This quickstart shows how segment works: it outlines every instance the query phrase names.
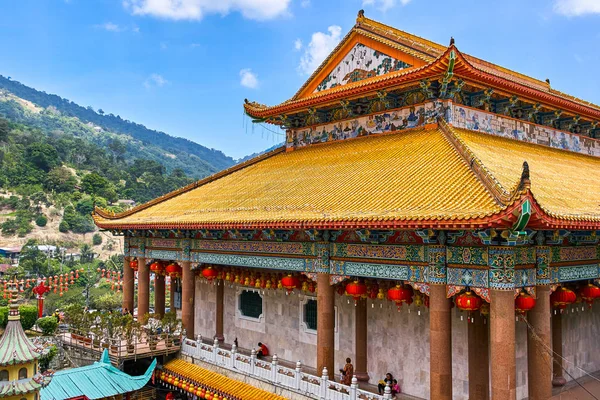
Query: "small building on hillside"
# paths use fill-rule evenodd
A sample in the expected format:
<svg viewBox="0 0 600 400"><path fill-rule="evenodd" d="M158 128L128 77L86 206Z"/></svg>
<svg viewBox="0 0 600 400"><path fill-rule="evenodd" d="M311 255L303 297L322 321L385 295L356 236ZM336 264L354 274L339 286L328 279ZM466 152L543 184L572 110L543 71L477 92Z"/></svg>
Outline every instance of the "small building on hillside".
<svg viewBox="0 0 600 400"><path fill-rule="evenodd" d="M18 262L20 255L22 247L21 246L17 246L15 247L0 247L0 257L4 258L8 263L14 265L18 264Z"/></svg>
<svg viewBox="0 0 600 400"><path fill-rule="evenodd" d="M95 399L115 399L132 400L138 398L156 398L151 396L138 396L140 392L149 381L156 366L156 358L151 364L144 374L139 376L133 376L121 371L112 365L109 356L108 350L105 349L100 360L88 366L57 371L49 385L42 389L40 396L40 400Z"/></svg>

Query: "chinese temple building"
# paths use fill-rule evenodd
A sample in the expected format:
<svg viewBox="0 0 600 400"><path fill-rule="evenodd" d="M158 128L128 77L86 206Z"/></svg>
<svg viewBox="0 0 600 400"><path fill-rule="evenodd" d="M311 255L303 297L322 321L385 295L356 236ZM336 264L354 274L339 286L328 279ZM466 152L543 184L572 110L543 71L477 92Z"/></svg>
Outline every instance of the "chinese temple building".
<svg viewBox="0 0 600 400"><path fill-rule="evenodd" d="M285 130L287 139L282 147L117 215L97 208L93 216L97 226L125 238L124 307L134 309L134 274L137 269L138 316L149 311L150 273L156 273L155 310L164 313L164 273L178 279L181 314L188 339L201 334L251 349L261 340L281 359L301 362L332 375L351 357L357 380L374 384L391 371L407 394L430 399L549 399L554 385L600 369L600 353L591 350L600 346L600 310L593 300L600 295L600 147L600 107L553 89L549 80L540 81L461 52L453 39L447 47L371 20L360 11L354 27L292 98L272 107L245 100L244 110L255 122L274 124Z"/></svg>
<svg viewBox="0 0 600 400"><path fill-rule="evenodd" d="M46 350L33 344L26 335L21 324L16 292L11 290L8 319L5 331L0 339L0 398L12 400L38 400L40 390L50 382L51 376L41 374L38 369L38 360Z"/></svg>
<svg viewBox="0 0 600 400"><path fill-rule="evenodd" d="M107 349L105 349L99 362L87 366L62 370L56 372L50 384L43 388L40 393L40 400L65 400L69 399L86 400L100 399L125 400L151 397L139 397L135 394L144 387L150 380L156 366L156 358L151 364L145 373L139 376L131 376L115 367L111 363Z"/></svg>

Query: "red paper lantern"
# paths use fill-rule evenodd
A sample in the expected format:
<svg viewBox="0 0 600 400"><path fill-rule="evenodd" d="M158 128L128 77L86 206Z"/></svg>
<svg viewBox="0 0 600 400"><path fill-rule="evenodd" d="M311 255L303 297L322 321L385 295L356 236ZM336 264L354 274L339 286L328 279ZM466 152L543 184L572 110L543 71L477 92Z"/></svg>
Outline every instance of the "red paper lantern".
<svg viewBox="0 0 600 400"><path fill-rule="evenodd" d="M219 274L219 273L216 269L211 266L204 268L201 273L204 278L210 281L216 279Z"/></svg>
<svg viewBox="0 0 600 400"><path fill-rule="evenodd" d="M583 300L591 307L594 300L600 297L600 288L592 284L588 283L588 284L580 289L580 295Z"/></svg>
<svg viewBox="0 0 600 400"><path fill-rule="evenodd" d="M130 262L130 268L135 271L139 270L138 269L138 260L136 259L132 259Z"/></svg>
<svg viewBox="0 0 600 400"><path fill-rule="evenodd" d="M574 303L576 300L576 295L573 291L569 289L564 287L560 287L552 293L551 298L551 303L554 308L564 309L570 304Z"/></svg>
<svg viewBox="0 0 600 400"><path fill-rule="evenodd" d="M157 275L163 275L165 271L165 269L163 264L161 261L155 260L150 266L150 271Z"/></svg>
<svg viewBox="0 0 600 400"><path fill-rule="evenodd" d="M300 282L298 278L299 277L289 274L283 277L282 276L281 282L282 286L289 292L293 291L300 283Z"/></svg>
<svg viewBox="0 0 600 400"><path fill-rule="evenodd" d="M181 277L182 271L182 269L180 265L175 262L171 262L166 268L165 270L166 274L170 276L172 278L177 278Z"/></svg>
<svg viewBox="0 0 600 400"><path fill-rule="evenodd" d="M387 294L388 299L395 302L399 311L402 304L405 303L409 306L412 302L413 291L412 287L398 284L397 285L388 289Z"/></svg>
<svg viewBox="0 0 600 400"><path fill-rule="evenodd" d="M522 291L519 294L515 300L515 310L520 313L523 314L530 310L534 307L536 303L536 299L527 293Z"/></svg>
<svg viewBox="0 0 600 400"><path fill-rule="evenodd" d="M347 295L353 297L355 301L357 301L364 295L366 295L367 291L367 287L364 283L357 280L354 281L347 284L345 290Z"/></svg>
<svg viewBox="0 0 600 400"><path fill-rule="evenodd" d="M469 311L469 312L478 310L482 304L482 299L471 291L467 291L460 294L456 297L455 302L456 306L461 310L465 311Z"/></svg>

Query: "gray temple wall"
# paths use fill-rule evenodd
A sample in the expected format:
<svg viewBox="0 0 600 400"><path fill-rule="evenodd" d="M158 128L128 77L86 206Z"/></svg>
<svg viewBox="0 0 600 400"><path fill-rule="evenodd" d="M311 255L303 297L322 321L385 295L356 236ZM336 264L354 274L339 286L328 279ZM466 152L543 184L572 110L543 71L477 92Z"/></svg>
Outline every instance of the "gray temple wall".
<svg viewBox="0 0 600 400"><path fill-rule="evenodd" d="M404 393L427 399L429 395L429 313L427 308L411 306L410 310L404 305L399 313L394 304L388 301L383 302L368 300L367 314L368 326L368 369L371 384L375 384L388 372L392 372L399 382ZM241 348L255 347L259 340L268 345L272 353L285 360L294 362L299 360L308 367L314 368L316 361L316 333L307 330L302 323L301 307L306 296L296 294L287 295L282 291L273 291L263 297L263 317L261 321L245 320L236 311L239 288L226 285L224 293L224 334L226 343L232 343L236 336ZM566 370L576 378L584 375L583 369L590 373L600 370L600 352L594 351L600 347L600 304L582 312L580 303L578 311L574 312L571 306L563 316L563 351ZM453 399L468 399L468 355L466 314L454 308L452 312L453 382ZM346 357L354 358L354 304L351 298L336 295L337 318L335 364L336 372L343 364ZM197 280L196 291L196 332L206 337L213 337L215 330L216 286ZM517 399L528 398L527 377L527 326L519 320L516 324L516 369ZM566 373L565 379L571 380Z"/></svg>

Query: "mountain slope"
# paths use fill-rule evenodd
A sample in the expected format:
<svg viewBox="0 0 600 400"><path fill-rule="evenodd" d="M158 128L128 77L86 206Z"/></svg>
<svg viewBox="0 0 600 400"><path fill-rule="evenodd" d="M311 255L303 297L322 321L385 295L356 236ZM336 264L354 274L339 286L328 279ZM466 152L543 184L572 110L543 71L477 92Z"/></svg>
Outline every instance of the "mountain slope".
<svg viewBox="0 0 600 400"><path fill-rule="evenodd" d="M191 176L199 178L231 166L236 162L220 151L208 148L186 139L174 137L162 132L149 129L142 125L123 119L118 115L106 114L101 110L95 111L90 107L86 108L59 96L42 92L0 75L0 114L13 121L42 129L68 131L79 137L83 136L102 146L106 146L114 137L126 143L125 157L131 159L141 157L158 161L170 171L177 168L181 169Z"/></svg>

